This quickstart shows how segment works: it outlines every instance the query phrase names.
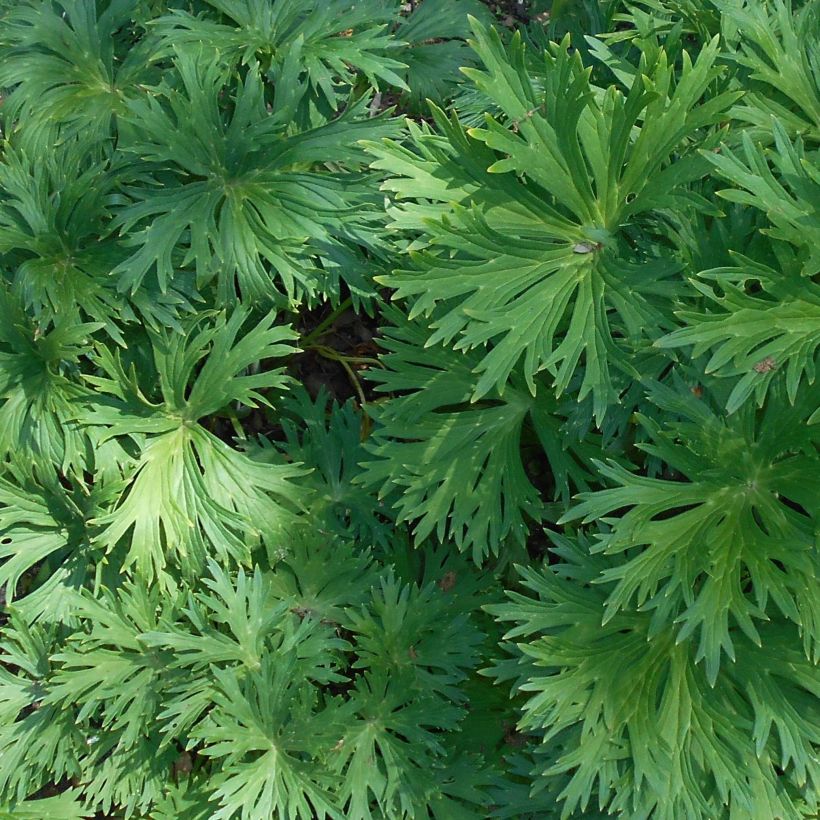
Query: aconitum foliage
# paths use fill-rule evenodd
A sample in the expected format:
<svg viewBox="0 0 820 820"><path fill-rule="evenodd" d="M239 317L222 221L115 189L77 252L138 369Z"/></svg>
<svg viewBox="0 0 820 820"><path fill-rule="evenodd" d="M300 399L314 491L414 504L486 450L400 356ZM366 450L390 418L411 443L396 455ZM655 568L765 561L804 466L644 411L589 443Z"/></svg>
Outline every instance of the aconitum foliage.
<svg viewBox="0 0 820 820"><path fill-rule="evenodd" d="M637 820L809 820L820 809L820 597L818 593L820 266L820 3L816 0L612 0L516 4L521 20L467 0L0 0L0 815L12 817L292 820L628 817Z"/></svg>

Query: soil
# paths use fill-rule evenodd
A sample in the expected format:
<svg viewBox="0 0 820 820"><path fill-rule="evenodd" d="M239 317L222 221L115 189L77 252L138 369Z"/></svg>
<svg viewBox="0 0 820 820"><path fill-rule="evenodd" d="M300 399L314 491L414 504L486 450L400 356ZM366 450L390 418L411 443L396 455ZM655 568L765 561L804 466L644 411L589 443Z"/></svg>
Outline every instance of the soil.
<svg viewBox="0 0 820 820"><path fill-rule="evenodd" d="M381 318L355 312L350 306L338 315L305 346L305 352L293 359L290 369L291 373L304 384L309 394L314 398L323 387L336 401L343 402L351 398L370 400L374 398L370 383L363 377L368 365L367 359L374 359L379 351L377 340ZM313 311L305 312L300 318L299 330L303 337L316 331L332 312L331 307L326 305ZM340 361L337 356L345 359L345 365Z"/></svg>

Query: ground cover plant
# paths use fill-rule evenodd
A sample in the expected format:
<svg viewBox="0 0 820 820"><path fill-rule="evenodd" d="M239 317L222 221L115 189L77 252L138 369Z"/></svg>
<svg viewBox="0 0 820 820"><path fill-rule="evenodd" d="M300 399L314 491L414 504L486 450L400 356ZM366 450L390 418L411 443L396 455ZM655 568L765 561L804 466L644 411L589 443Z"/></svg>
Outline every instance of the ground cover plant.
<svg viewBox="0 0 820 820"><path fill-rule="evenodd" d="M0 0L0 816L48 818L439 818L809 819L818 815L820 604L817 586L820 398L820 4L815 0L618 0L515 3L441 0Z"/></svg>

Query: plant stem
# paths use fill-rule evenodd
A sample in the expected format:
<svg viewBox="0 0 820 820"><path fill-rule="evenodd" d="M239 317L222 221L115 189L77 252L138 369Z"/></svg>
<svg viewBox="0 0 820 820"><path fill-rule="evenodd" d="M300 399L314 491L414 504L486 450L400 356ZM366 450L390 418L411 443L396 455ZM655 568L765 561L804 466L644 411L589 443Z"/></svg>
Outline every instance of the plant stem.
<svg viewBox="0 0 820 820"><path fill-rule="evenodd" d="M351 366L351 363L360 364L368 364L383 367L385 366L377 359L369 357L363 357L347 356L327 346L314 344L307 348L330 360L338 362L343 367L354 390L359 400L362 413L362 423L361 440L367 439L371 428L370 421L367 411L367 401L360 381L356 373Z"/></svg>
<svg viewBox="0 0 820 820"><path fill-rule="evenodd" d="M324 333L336 320L336 319L350 307L352 303L352 299L348 297L308 334L300 339L300 345L304 348L308 347L312 342L321 337Z"/></svg>

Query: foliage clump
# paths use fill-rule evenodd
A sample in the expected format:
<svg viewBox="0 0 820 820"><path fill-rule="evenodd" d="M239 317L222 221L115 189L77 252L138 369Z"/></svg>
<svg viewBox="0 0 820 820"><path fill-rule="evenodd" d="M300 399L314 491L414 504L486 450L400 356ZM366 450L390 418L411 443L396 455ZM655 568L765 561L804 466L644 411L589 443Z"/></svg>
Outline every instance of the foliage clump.
<svg viewBox="0 0 820 820"><path fill-rule="evenodd" d="M818 597L820 266L820 4L815 0L533 2L514 32L477 0L0 0L0 802L7 817L282 818L648 818L809 820L818 807L820 608Z"/></svg>

